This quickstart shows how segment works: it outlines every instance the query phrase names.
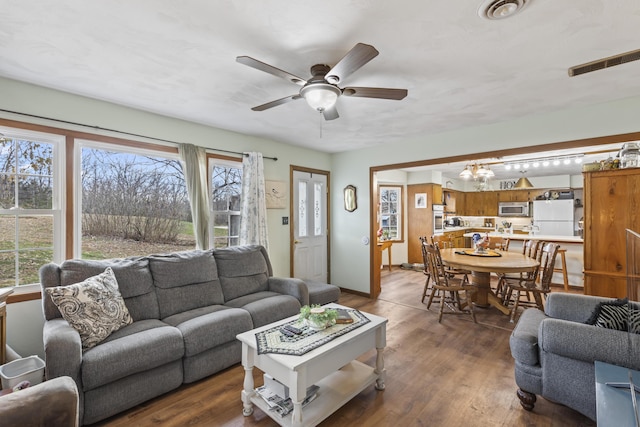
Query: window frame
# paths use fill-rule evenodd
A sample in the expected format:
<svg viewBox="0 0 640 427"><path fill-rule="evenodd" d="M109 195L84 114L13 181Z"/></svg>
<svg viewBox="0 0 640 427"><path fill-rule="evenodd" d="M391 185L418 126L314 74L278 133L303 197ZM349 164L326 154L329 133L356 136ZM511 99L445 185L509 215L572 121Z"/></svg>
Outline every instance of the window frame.
<svg viewBox="0 0 640 427"><path fill-rule="evenodd" d="M235 212L231 215L237 216L241 218L241 210L235 211L214 211L213 207L214 201L212 195L212 178L213 168L216 166L223 166L236 168L240 170L242 179L242 172L243 166L241 158L217 155L207 153L207 189L209 196L209 247L213 249L216 248L215 243L215 230L214 223L216 213L222 213ZM227 232L227 247L229 247L229 242L232 237ZM234 237L239 240L239 235Z"/></svg>
<svg viewBox="0 0 640 427"><path fill-rule="evenodd" d="M145 156L158 157L162 157L173 160L180 160L177 150L173 151L169 150L157 150L153 144L147 147L144 143L134 144L121 144L101 141L87 137L75 138L74 142L73 169L74 194L73 219L74 236L73 241L73 257L78 259L82 258L82 194L83 190L82 185L82 148L90 148L121 153Z"/></svg>
<svg viewBox="0 0 640 427"><path fill-rule="evenodd" d="M397 231L397 238L391 238L388 240L395 242L404 242L404 215L405 209L404 202L405 204L404 195L404 186L391 184L379 184L378 195L379 214L380 222L379 227L383 229L382 220L383 215L382 208L382 192L386 190L395 190L398 194L398 209L397 213L388 215L395 215L397 218L397 226L395 227Z"/></svg>
<svg viewBox="0 0 640 427"><path fill-rule="evenodd" d="M49 132L45 132L0 125L0 131L4 136L13 140L17 139L44 143L52 145L52 197L50 209L27 209L16 207L8 209L0 209L0 215L14 215L17 221L20 217L31 216L52 216L52 248L53 254L51 262L61 263L65 257L65 224L64 217L66 202L65 192L66 172L64 159L65 135ZM19 262L16 260L15 283L11 288L26 292L37 291L40 287L39 283L28 283L20 284L19 269ZM20 252L19 239L14 239L14 249L3 252ZM16 170L16 176L20 174Z"/></svg>

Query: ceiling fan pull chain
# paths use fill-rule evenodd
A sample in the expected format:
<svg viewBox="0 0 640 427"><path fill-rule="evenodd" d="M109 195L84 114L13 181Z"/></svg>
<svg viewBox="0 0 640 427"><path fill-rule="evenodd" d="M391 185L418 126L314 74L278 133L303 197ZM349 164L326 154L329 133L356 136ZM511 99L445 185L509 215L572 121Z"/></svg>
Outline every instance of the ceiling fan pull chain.
<svg viewBox="0 0 640 427"><path fill-rule="evenodd" d="M318 109L320 122L319 128L319 132L320 140L322 137L322 132L323 116L323 112L320 108L319 111Z"/></svg>

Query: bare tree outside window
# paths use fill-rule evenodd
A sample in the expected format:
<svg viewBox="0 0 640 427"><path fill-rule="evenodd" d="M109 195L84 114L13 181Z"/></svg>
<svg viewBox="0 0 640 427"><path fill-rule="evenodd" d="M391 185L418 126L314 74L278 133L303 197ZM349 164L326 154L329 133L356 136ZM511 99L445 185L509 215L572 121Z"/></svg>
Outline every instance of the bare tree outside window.
<svg viewBox="0 0 640 427"><path fill-rule="evenodd" d="M178 160L153 156L119 152L87 147L82 149L82 258L100 259L193 249L195 245L191 216L183 171Z"/></svg>
<svg viewBox="0 0 640 427"><path fill-rule="evenodd" d="M212 163L210 160L211 194L211 215L213 235L213 247L215 248L239 245L238 241L240 221L240 201L242 177L242 170L240 164L236 165Z"/></svg>
<svg viewBox="0 0 640 427"><path fill-rule="evenodd" d="M41 265L53 261L54 252L53 171L53 144L15 138L1 138L0 143L0 237L0 287L16 286L38 282L38 271Z"/></svg>

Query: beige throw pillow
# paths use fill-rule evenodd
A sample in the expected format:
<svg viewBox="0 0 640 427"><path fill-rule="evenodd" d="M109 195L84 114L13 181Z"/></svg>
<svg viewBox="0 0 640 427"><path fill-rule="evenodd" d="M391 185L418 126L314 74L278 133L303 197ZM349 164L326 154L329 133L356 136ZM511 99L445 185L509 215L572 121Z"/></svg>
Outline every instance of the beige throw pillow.
<svg viewBox="0 0 640 427"><path fill-rule="evenodd" d="M119 291L117 281L111 268L107 267L103 273L89 278L82 282L67 286L47 288L45 290L59 310L66 321L80 334L83 351L92 348L122 327L132 323L132 319Z"/></svg>

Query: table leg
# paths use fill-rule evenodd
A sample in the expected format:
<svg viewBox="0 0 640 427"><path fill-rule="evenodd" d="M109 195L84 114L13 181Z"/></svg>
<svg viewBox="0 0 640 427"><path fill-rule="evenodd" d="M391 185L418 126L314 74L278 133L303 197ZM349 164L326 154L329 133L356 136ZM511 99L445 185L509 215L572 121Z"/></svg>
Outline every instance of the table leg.
<svg viewBox="0 0 640 427"><path fill-rule="evenodd" d="M244 342L242 345L242 364L245 370L245 373L243 385L243 389L241 393L241 399L243 403L243 415L246 417L250 416L253 412L253 404L251 399L255 394L253 375L253 370L254 364L252 351Z"/></svg>
<svg viewBox="0 0 640 427"><path fill-rule="evenodd" d="M484 272L472 272L471 283L476 286L478 290L476 296L474 303L477 307L486 308L493 306L506 315L510 313L509 309L503 305L499 298L493 293L490 287L490 273Z"/></svg>
<svg viewBox="0 0 640 427"><path fill-rule="evenodd" d="M378 376L375 387L378 390L385 390L385 381L386 371L384 367L384 363L383 352L384 348L377 348L376 365L375 372Z"/></svg>

